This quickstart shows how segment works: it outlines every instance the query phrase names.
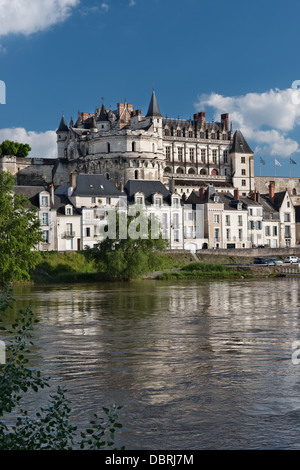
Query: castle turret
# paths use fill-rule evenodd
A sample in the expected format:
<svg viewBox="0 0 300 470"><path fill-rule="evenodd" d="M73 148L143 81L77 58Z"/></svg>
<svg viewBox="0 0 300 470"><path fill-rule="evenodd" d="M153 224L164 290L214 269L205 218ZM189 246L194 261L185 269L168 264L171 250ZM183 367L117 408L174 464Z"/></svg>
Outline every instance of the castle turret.
<svg viewBox="0 0 300 470"><path fill-rule="evenodd" d="M253 152L246 141L241 131L237 130L234 134L231 148L230 153L231 162L232 166L232 178L233 186L239 189L242 195L247 195L254 190L254 161Z"/></svg>
<svg viewBox="0 0 300 470"><path fill-rule="evenodd" d="M60 124L56 132L57 136L57 150L58 158L64 158L65 141L66 141L68 133L69 133L69 129L66 123L66 121L64 115L63 115L61 119Z"/></svg>

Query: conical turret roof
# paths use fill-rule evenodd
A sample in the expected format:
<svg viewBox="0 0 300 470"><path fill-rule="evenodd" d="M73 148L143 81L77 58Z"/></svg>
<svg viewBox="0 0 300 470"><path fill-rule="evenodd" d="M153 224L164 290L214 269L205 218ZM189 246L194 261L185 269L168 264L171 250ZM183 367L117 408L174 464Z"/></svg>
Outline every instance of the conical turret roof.
<svg viewBox="0 0 300 470"><path fill-rule="evenodd" d="M239 153L252 154L253 152L246 141L241 131L238 130L234 133L232 146L230 152L231 153Z"/></svg>
<svg viewBox="0 0 300 470"><path fill-rule="evenodd" d="M66 132L64 131L68 132L69 130L68 125L67 127L66 121L64 115L63 115L61 119L60 124L57 130L57 132Z"/></svg>
<svg viewBox="0 0 300 470"><path fill-rule="evenodd" d="M155 93L153 88L151 99L146 117L156 116L161 117L162 117L157 101Z"/></svg>

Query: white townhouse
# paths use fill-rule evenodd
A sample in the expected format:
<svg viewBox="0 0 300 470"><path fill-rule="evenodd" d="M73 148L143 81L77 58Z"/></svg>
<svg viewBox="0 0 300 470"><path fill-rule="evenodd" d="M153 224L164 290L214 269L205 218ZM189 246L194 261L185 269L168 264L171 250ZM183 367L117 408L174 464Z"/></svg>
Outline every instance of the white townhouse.
<svg viewBox="0 0 300 470"><path fill-rule="evenodd" d="M121 207L122 197L124 200L124 194L103 175L97 174L81 174L73 177L72 182L72 186L68 188L69 201L73 204L75 209L80 211L81 215L80 226L80 246L82 250L87 246L92 247L105 237L104 227L108 224L108 218L110 213L115 213Z"/></svg>

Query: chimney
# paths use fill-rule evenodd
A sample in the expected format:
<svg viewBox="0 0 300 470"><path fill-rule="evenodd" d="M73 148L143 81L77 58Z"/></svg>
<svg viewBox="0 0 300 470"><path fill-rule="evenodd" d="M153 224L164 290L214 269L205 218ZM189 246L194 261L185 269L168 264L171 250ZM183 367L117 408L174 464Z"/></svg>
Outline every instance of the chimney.
<svg viewBox="0 0 300 470"><path fill-rule="evenodd" d="M199 192L200 203L203 203L204 201L205 195L205 191L204 187L200 187Z"/></svg>
<svg viewBox="0 0 300 470"><path fill-rule="evenodd" d="M186 193L183 193L182 198L182 199L185 203L187 199Z"/></svg>
<svg viewBox="0 0 300 470"><path fill-rule="evenodd" d="M174 192L174 180L175 179L171 178L169 180L169 189L171 194L175 193Z"/></svg>
<svg viewBox="0 0 300 470"><path fill-rule="evenodd" d="M223 113L225 114L221 114L221 124L222 122L225 126L226 131L230 130L229 129L229 114L227 113Z"/></svg>
<svg viewBox="0 0 300 470"><path fill-rule="evenodd" d="M124 109L124 104L122 103L117 103L117 113L120 117L121 114Z"/></svg>
<svg viewBox="0 0 300 470"><path fill-rule="evenodd" d="M235 188L237 189L234 189L234 200L237 201L239 200L239 189Z"/></svg>
<svg viewBox="0 0 300 470"><path fill-rule="evenodd" d="M259 204L260 202L260 193L258 192L256 192L256 200Z"/></svg>
<svg viewBox="0 0 300 470"><path fill-rule="evenodd" d="M50 192L51 204L54 205L54 186L52 183L50 186Z"/></svg>
<svg viewBox="0 0 300 470"><path fill-rule="evenodd" d="M274 203L275 189L275 182L273 181L271 181L269 185L269 199L271 203Z"/></svg>
<svg viewBox="0 0 300 470"><path fill-rule="evenodd" d="M77 176L76 173L72 173L71 176L71 185L74 190L76 187L76 180Z"/></svg>
<svg viewBox="0 0 300 470"><path fill-rule="evenodd" d="M200 127L204 127L206 123L206 113L204 112L200 112L196 114L194 114L194 120L197 120L200 126Z"/></svg>

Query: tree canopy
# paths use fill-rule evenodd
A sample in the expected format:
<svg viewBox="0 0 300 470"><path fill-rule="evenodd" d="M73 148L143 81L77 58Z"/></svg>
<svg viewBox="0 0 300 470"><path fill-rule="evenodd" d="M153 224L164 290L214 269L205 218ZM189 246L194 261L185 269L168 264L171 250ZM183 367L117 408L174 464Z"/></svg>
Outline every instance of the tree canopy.
<svg viewBox="0 0 300 470"><path fill-rule="evenodd" d="M7 140L4 140L0 145L0 155L14 156L21 157L27 157L30 151L31 151L31 147L29 145Z"/></svg>
<svg viewBox="0 0 300 470"><path fill-rule="evenodd" d="M0 175L0 285L11 281L29 279L29 272L30 268L34 268L40 259L40 255L36 248L38 244L42 240L41 236L40 223L36 209L32 206L27 198L13 191L15 183L12 175L3 171Z"/></svg>
<svg viewBox="0 0 300 470"><path fill-rule="evenodd" d="M95 261L97 267L99 272L105 273L105 277L109 280L128 280L136 278L143 274L152 270L155 266L155 255L157 251L165 250L169 242L163 239L159 227L157 220L150 218L140 209L133 215L129 215L116 212L112 213L109 221L105 228L106 237L92 248L86 248L87 256Z"/></svg>

